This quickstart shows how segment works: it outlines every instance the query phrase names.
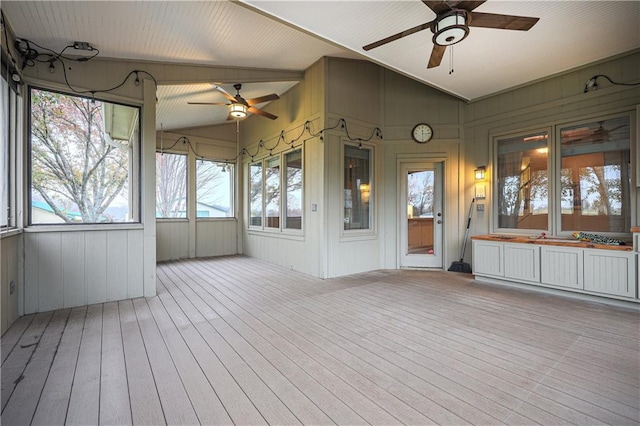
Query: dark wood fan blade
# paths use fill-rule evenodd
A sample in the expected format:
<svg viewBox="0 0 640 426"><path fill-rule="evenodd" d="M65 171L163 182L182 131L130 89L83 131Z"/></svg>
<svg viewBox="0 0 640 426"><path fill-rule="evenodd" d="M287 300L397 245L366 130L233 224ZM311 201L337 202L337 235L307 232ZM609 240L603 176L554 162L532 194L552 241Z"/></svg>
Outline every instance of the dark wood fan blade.
<svg viewBox="0 0 640 426"><path fill-rule="evenodd" d="M446 50L446 46L442 46L434 44L432 52L430 57L429 60L427 68L433 68L439 66L442 60L444 54Z"/></svg>
<svg viewBox="0 0 640 426"><path fill-rule="evenodd" d="M249 106L248 111L254 114L260 115L271 119L274 120L278 118L277 116L259 109L254 107L250 107Z"/></svg>
<svg viewBox="0 0 640 426"><path fill-rule="evenodd" d="M437 15L439 15L443 13L447 12L452 8L444 1L436 1L422 0L423 3L433 11Z"/></svg>
<svg viewBox="0 0 640 426"><path fill-rule="evenodd" d="M468 25L471 27L478 27L502 29L517 30L527 31L537 23L540 18L526 17L509 15L475 12L473 12L471 21Z"/></svg>
<svg viewBox="0 0 640 426"><path fill-rule="evenodd" d="M278 95L274 93L275 94L271 94L259 97L246 100L247 103L249 107L250 106L262 103L279 99Z"/></svg>
<svg viewBox="0 0 640 426"><path fill-rule="evenodd" d="M472 1L468 1L464 0L466 1L459 1L449 2L452 8L462 9L467 11L470 12L481 5L486 2L486 0Z"/></svg>
<svg viewBox="0 0 640 426"><path fill-rule="evenodd" d="M221 93L229 100L234 103L237 102L236 98L230 94L220 86L219 85L215 85L215 89L219 91Z"/></svg>
<svg viewBox="0 0 640 426"><path fill-rule="evenodd" d="M188 104L193 105L229 105L226 103L215 103L197 102L187 102Z"/></svg>
<svg viewBox="0 0 640 426"><path fill-rule="evenodd" d="M430 28L432 22L427 22L429 23L422 24L404 31L388 37L367 45L362 48L367 51L404 37L426 29Z"/></svg>

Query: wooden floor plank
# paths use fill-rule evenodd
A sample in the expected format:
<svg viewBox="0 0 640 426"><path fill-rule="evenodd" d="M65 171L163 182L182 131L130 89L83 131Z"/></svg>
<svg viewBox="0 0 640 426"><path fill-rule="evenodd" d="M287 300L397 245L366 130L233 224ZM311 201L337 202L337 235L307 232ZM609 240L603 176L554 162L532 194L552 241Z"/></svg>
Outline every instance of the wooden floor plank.
<svg viewBox="0 0 640 426"><path fill-rule="evenodd" d="M11 352L9 353L5 362L2 366L1 389L2 410L3 412L16 386L22 379L23 373L33 354L54 312L38 313L23 334Z"/></svg>
<svg viewBox="0 0 640 426"><path fill-rule="evenodd" d="M76 367L85 319L87 311L87 306L72 308L72 310L58 348L49 374L32 421L32 425L41 425L64 424L66 417L72 385Z"/></svg>
<svg viewBox="0 0 640 426"><path fill-rule="evenodd" d="M128 424L132 423L129 392L120 324L120 319L117 302L104 303L103 310L102 351L101 365L100 410L99 420L101 424Z"/></svg>
<svg viewBox="0 0 640 426"><path fill-rule="evenodd" d="M187 425L199 423L198 418L169 352L154 320L146 300L142 298L132 300L144 343L145 347L164 414L167 423L177 425Z"/></svg>
<svg viewBox="0 0 640 426"><path fill-rule="evenodd" d="M99 419L101 363L102 353L102 324L103 308L101 304L88 306L80 346L65 423L72 425L89 425L98 424Z"/></svg>
<svg viewBox="0 0 640 426"><path fill-rule="evenodd" d="M207 424L232 424L232 420L215 391L211 386L197 362L167 313L159 297L148 299L148 304L162 336L180 375L191 402L200 422Z"/></svg>
<svg viewBox="0 0 640 426"><path fill-rule="evenodd" d="M131 419L133 424L152 425L162 424L166 422L157 389L134 308L131 300L125 300L118 303L119 312L126 371L131 408Z"/></svg>
<svg viewBox="0 0 640 426"><path fill-rule="evenodd" d="M3 364L24 333L36 316L35 314L31 314L20 317L13 323L9 329L7 329L0 339L1 345L0 351L1 353L2 364Z"/></svg>
<svg viewBox="0 0 640 426"><path fill-rule="evenodd" d="M70 313L69 309L63 310L55 311L41 338L36 346L34 353L22 374L22 379L16 386L11 397L2 413L2 423L20 425L30 423L36 410L38 402L48 376Z"/></svg>

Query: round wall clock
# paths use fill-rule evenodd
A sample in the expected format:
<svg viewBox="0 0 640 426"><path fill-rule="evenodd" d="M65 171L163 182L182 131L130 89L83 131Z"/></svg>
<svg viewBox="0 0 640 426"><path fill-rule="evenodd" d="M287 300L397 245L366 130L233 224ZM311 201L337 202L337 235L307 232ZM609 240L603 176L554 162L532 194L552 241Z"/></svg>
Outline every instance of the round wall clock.
<svg viewBox="0 0 640 426"><path fill-rule="evenodd" d="M418 143L425 143L431 140L433 136L433 130L429 124L423 123L418 123L412 130L411 136L413 140Z"/></svg>

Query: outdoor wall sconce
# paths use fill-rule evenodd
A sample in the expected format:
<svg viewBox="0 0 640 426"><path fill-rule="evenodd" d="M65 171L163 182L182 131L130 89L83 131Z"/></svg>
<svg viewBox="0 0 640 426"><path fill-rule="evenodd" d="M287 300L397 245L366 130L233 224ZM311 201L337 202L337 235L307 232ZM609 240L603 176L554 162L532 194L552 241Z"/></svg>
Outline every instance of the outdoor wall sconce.
<svg viewBox="0 0 640 426"><path fill-rule="evenodd" d="M486 198L486 187L484 182L486 174L486 166L480 166L474 170L475 184L475 199L482 199Z"/></svg>

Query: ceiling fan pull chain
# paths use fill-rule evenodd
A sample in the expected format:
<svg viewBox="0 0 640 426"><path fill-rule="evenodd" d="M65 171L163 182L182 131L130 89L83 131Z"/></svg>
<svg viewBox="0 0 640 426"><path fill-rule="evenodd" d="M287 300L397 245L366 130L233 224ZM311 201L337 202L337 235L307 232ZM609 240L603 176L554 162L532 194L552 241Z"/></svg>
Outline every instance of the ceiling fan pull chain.
<svg viewBox="0 0 640 426"><path fill-rule="evenodd" d="M453 74L454 70L453 65L453 54L454 46L450 46L449 48L450 52L450 68L449 75Z"/></svg>

